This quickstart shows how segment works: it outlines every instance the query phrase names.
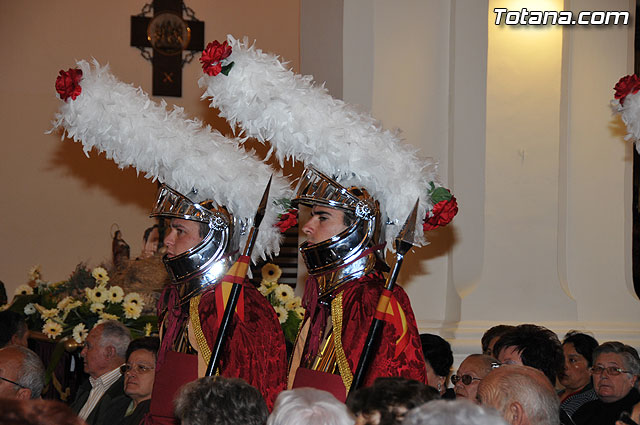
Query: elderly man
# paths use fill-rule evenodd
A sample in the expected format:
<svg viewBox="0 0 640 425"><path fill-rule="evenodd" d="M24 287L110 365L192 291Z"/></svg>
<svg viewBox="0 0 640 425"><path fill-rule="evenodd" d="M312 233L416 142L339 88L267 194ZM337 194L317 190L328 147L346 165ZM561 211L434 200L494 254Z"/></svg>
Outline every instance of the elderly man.
<svg viewBox="0 0 640 425"><path fill-rule="evenodd" d="M44 384L44 368L41 360L34 352L22 346L14 345L10 345L0 349L0 398L8 398L25 400L28 399L35 399L40 397Z"/></svg>
<svg viewBox="0 0 640 425"><path fill-rule="evenodd" d="M456 374L451 377L451 381L454 385L456 398L465 398L476 403L476 395L479 384L493 369L499 366L498 360L490 356L482 354L471 354L462 362Z"/></svg>
<svg viewBox="0 0 640 425"><path fill-rule="evenodd" d="M498 410L510 425L556 425L560 424L559 415L559 401L553 387L543 373L531 367L516 365L504 365L489 373L480 383L477 392L477 399L480 404L493 407Z"/></svg>
<svg viewBox="0 0 640 425"><path fill-rule="evenodd" d="M71 406L74 412L89 425L95 425L107 423L110 419L123 417L130 401L124 392L123 384L124 380L120 370L125 361L126 350L131 340L130 332L122 323L110 320L97 325L89 332L81 355L84 359L84 370L90 375L89 380L81 385L75 400Z"/></svg>

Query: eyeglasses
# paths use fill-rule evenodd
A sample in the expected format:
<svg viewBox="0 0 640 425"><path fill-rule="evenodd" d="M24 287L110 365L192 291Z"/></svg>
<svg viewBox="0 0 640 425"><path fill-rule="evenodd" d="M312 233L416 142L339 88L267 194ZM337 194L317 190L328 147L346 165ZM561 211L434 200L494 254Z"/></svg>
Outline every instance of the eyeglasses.
<svg viewBox="0 0 640 425"><path fill-rule="evenodd" d="M452 375L451 377L451 381L454 385L461 381L464 385L470 385L473 381L478 380L478 381L483 379L479 378L473 377L470 375L466 374L461 376L457 375Z"/></svg>
<svg viewBox="0 0 640 425"><path fill-rule="evenodd" d="M28 388L23 385L8 379L0 376L0 380L3 380L7 382L17 386L21 388Z"/></svg>
<svg viewBox="0 0 640 425"><path fill-rule="evenodd" d="M122 366L121 366L120 370L123 375L128 372L133 370L134 371L138 374L144 374L154 370L154 368L140 364L128 365L130 364L126 364Z"/></svg>
<svg viewBox="0 0 640 425"><path fill-rule="evenodd" d="M594 366L590 368L591 373L595 375L601 375L605 370L609 376L617 376L621 374L622 373L633 373L633 372L625 370L622 369L614 366L606 367L598 366Z"/></svg>

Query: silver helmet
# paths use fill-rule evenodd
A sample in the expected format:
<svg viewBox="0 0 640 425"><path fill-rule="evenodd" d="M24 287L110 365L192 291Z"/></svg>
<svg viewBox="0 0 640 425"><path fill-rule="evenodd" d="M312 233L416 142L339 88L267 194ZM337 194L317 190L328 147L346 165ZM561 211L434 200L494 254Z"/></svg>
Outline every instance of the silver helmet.
<svg viewBox="0 0 640 425"><path fill-rule="evenodd" d="M206 233L201 241L195 246L184 252L172 257L164 256L163 260L168 271L179 286L179 293L181 300L185 301L221 280L239 256L239 242L241 230L239 225L231 214L223 207L216 207L212 200L207 200L196 202L181 194L164 183L159 189L155 204L150 215L152 217L178 218L202 223ZM191 196L198 196L192 192Z"/></svg>
<svg viewBox="0 0 640 425"><path fill-rule="evenodd" d="M327 295L344 283L367 274L374 266L377 260L384 262L381 240L381 220L379 205L365 190L354 187L347 188L310 166L304 172L298 184L294 204L300 204L311 207L317 205L343 210L350 222L346 229L329 239L316 243L303 242L299 248L309 273L318 279L319 286L319 297Z"/></svg>

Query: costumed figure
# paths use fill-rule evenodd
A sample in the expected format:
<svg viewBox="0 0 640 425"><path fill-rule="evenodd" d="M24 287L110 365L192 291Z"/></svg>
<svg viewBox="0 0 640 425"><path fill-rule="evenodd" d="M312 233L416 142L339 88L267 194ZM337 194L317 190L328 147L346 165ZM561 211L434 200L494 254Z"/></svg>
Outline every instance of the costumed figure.
<svg viewBox="0 0 640 425"><path fill-rule="evenodd" d="M312 217L302 229L308 239L299 248L310 275L306 285L303 302L306 312L290 363L289 386L312 386L329 390L343 401L350 387L385 281L383 273L388 270L384 257L385 247L393 241L418 199L417 216L425 219L411 237L419 246L426 243L423 232L448 223L458 210L455 198L438 183L435 163L427 159L419 159L414 151L404 144L396 133L382 129L375 119L330 96L324 88L313 84L311 77L297 75L288 69L276 58L230 36L225 43L211 42L202 57L204 74L199 81L211 103L232 126L239 126L246 136L270 142L280 163L290 158L304 162L307 167L298 184L295 202L312 208ZM426 383L426 373L416 321L407 295L400 286L395 286L387 309L378 315L385 320L381 341L365 379L365 386L382 376L401 376Z"/></svg>
<svg viewBox="0 0 640 425"><path fill-rule="evenodd" d="M166 286L160 298L158 311L162 331L149 423L173 423L173 398L180 385L204 376L231 287L235 282L243 285L220 357L218 373L223 376L242 378L260 390L271 409L277 395L286 385L286 353L284 336L275 312L268 301L246 279L245 274L251 259L240 255L238 247L245 242L264 189L272 173L270 168L239 147L241 141L229 139L197 120L186 118L180 107L167 112L166 103L156 104L140 89L118 81L105 66L80 60L77 70L61 71L56 86L63 102L54 122L54 128L63 128L67 136L83 143L86 154L94 147L122 167L133 166L148 177L162 182L151 216L171 219L170 230L165 239L167 254L162 258L174 282ZM274 175L265 214L255 241L254 258L278 253L281 235L275 224L284 211L277 200L291 198L291 190L282 175Z"/></svg>

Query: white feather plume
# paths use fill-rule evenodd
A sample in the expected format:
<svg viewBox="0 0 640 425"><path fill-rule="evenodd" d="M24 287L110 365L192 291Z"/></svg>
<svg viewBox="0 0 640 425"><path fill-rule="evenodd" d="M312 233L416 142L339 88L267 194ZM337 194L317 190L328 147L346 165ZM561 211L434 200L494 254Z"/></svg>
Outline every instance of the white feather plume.
<svg viewBox="0 0 640 425"><path fill-rule="evenodd" d="M198 194L195 203L208 198L227 208L236 218L251 224L270 176L274 174L270 192L270 198L253 253L253 258L279 253L280 235L279 228L274 226L282 210L271 201L293 196L287 181L280 174L276 175L270 167L239 147L240 141L229 139L199 120L186 117L182 108L176 106L167 111L166 102L156 103L141 89L120 81L110 73L108 65L103 67L94 59L93 66L86 61L77 61L77 66L82 70L81 93L75 100L62 101L51 131L62 128L62 139L65 135L77 142L81 142L86 156L94 148L116 162L121 169L131 165L148 178L162 181L186 196L194 188ZM242 247L246 239L246 233L241 240Z"/></svg>
<svg viewBox="0 0 640 425"><path fill-rule="evenodd" d="M624 104L622 105L618 99L613 99L611 103L615 112L619 113L627 129L627 135L625 136L625 140L632 140L635 144L636 149L640 154L640 146L638 142L640 139L640 92L633 94L628 94L624 99Z"/></svg>
<svg viewBox="0 0 640 425"><path fill-rule="evenodd" d="M398 133L383 129L380 123L370 115L359 112L351 106L329 95L324 87L314 84L311 76L297 75L276 57L249 45L247 39L240 41L229 35L227 39L233 51L224 63L235 62L228 75L202 76L198 83L205 91L202 97L211 99L210 106L220 109L220 115L233 126L239 126L245 135L263 142L269 140L275 149L276 156L281 163L291 157L315 168L334 178L344 186L363 186L380 202L383 218L395 225L386 228L386 237L389 249L416 202L420 198L415 238L416 244L426 244L420 220L433 208L427 192L431 181L438 187L437 164L431 159L419 159L414 148L403 142Z"/></svg>

